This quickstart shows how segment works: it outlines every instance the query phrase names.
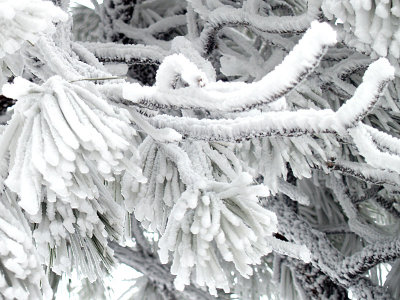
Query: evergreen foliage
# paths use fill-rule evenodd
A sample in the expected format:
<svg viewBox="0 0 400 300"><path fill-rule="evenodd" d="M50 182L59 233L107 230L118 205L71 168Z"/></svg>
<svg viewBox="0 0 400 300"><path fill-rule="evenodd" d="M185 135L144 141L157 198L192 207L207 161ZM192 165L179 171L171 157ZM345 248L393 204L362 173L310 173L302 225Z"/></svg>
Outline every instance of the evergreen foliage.
<svg viewBox="0 0 400 300"><path fill-rule="evenodd" d="M105 280L119 262L141 273L124 295L127 299L317 299L398 299L400 295L400 76L400 0L376 0L141 0L92 0L94 9L69 4L69 0L0 0L0 98L2 111L0 133L0 295L2 299L50 299L55 296L62 275L70 279L75 273L82 282L77 293L81 299L112 297Z"/></svg>

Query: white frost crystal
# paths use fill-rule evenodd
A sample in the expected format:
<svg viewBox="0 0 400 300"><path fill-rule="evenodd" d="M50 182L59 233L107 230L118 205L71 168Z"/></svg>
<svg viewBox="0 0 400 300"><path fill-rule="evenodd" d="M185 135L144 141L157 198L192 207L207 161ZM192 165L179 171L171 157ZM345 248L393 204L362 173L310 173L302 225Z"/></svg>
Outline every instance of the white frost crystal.
<svg viewBox="0 0 400 300"><path fill-rule="evenodd" d="M24 42L27 41L34 43L39 39L40 33L45 32L52 33L55 29L53 22L62 21L66 21L69 16L58 7L54 6L51 1L33 0L0 0L0 58L1 58L8 54L12 54L19 50Z"/></svg>

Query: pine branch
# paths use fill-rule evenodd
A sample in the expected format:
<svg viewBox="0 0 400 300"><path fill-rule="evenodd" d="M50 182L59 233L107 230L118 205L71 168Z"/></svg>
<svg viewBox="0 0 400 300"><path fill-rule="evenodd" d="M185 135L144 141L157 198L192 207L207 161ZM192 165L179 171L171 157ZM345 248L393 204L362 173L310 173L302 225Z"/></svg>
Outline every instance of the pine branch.
<svg viewBox="0 0 400 300"><path fill-rule="evenodd" d="M143 233L143 229L144 230L140 224L140 223L133 215L131 218L131 228L132 234L135 239L137 247L145 255L150 256L154 255L152 252L150 243L149 242L146 238Z"/></svg>
<svg viewBox="0 0 400 300"><path fill-rule="evenodd" d="M246 117L229 120L212 120L178 117L173 117L166 115L156 116L150 120L156 128L170 127L174 129L185 137L193 139L240 141L241 140L262 136L294 136L306 134L330 133L334 133L340 136L344 136L347 128L356 126L359 121L372 110L389 79L393 77L393 69L386 60L381 59L371 64L364 76L364 81L358 88L354 96L341 106L337 112L328 109L324 110L316 111L310 109L306 110L261 113L251 117ZM362 139L365 134L360 135L357 136ZM357 137L353 133L353 138ZM361 125L355 128L360 128ZM195 133L193 129L196 128Z"/></svg>
<svg viewBox="0 0 400 300"><path fill-rule="evenodd" d="M369 183L379 185L389 185L397 188L400 187L400 175L397 173L383 169L371 167L371 166L365 163L359 163L341 160L342 159L335 159L337 160L328 162L328 166L331 170L336 171L348 175Z"/></svg>
<svg viewBox="0 0 400 300"><path fill-rule="evenodd" d="M146 88L134 84L124 87L123 97L138 105L156 109L174 107L186 109L202 108L207 110L232 111L243 111L258 107L275 101L288 93L313 71L326 51L328 45L332 45L336 41L335 34L328 25L315 22L300 41L278 66L259 81L251 84L239 83L207 83L208 79L201 76L202 72L195 65L187 77L200 78L205 84L201 86L191 86L179 89L157 89L157 81L156 87ZM164 68L165 75L169 73L175 73L182 77L181 72L189 65L187 59L174 56L175 67ZM159 79L165 77L160 75Z"/></svg>
<svg viewBox="0 0 400 300"><path fill-rule="evenodd" d="M170 272L168 265L164 265L159 262L157 258L152 255L148 256L141 252L135 251L130 248L125 248L113 242L111 246L114 249L115 255L121 263L127 264L129 266L142 273L159 286L159 290L166 291L177 298L182 296L188 299L215 299L206 292L192 285L186 287L184 291L180 292L176 290L173 283L175 277Z"/></svg>
<svg viewBox="0 0 400 300"><path fill-rule="evenodd" d="M389 246L394 247L387 252L383 252L385 247L380 248L373 245L369 248L365 248L365 252L355 254L349 258L344 258L337 249L333 247L331 243L324 234L311 228L311 227L306 221L302 220L296 212L280 199L274 199L269 202L268 207L276 213L280 221L279 226L280 231L288 238L295 241L300 241L307 246L311 253L311 264L316 268L331 278L332 281L352 290L355 295L361 299L393 299L384 288L375 285L367 278L362 276L364 273L364 267L372 267L381 261L378 257L372 255L370 249L375 249L382 252L378 254L384 255L382 259L389 260L398 256L398 241L391 241ZM352 262L354 258L355 268L353 264L346 268L346 261ZM367 265L362 263L367 262Z"/></svg>
<svg viewBox="0 0 400 300"><path fill-rule="evenodd" d="M152 64L159 65L161 62L170 52L162 49L156 46L142 45L123 45L112 43L94 43L86 42L80 44L94 54L100 62L107 63L120 63L131 64L135 63Z"/></svg>
<svg viewBox="0 0 400 300"><path fill-rule="evenodd" d="M305 31L313 20L320 18L321 14L319 0L310 0L308 3L308 9L303 15L297 16L289 16L285 17L269 16L265 17L248 12L245 8L235 8L228 6L223 6L216 9L209 13L206 20L206 24L201 34L200 38L203 50L205 54L210 54L216 46L216 37L220 29L230 26L243 26L263 32L274 33L300 33Z"/></svg>
<svg viewBox="0 0 400 300"><path fill-rule="evenodd" d="M250 117L240 117L233 119L220 119L216 120L204 119L198 119L186 117L175 117L167 115L159 115L148 119L148 122L157 128L171 128L181 134L183 138L193 140L220 141L238 142L259 137L279 136L290 137L295 137L305 135L312 135L324 133L330 133L337 134L341 131L334 112L330 110L315 111L313 110L300 110L293 112L289 111L283 112L272 112L260 113Z"/></svg>
<svg viewBox="0 0 400 300"><path fill-rule="evenodd" d="M284 258L283 263L288 265L292 269L292 273L294 277L297 282L297 287L303 291L305 295L308 299L324 298L331 299L340 299L345 300L349 299L347 289L340 285L336 283L328 276L322 272L317 268L310 264L306 264L301 261L290 258Z"/></svg>
<svg viewBox="0 0 400 300"><path fill-rule="evenodd" d="M400 257L400 238L394 239L387 239L384 241L377 242L364 247L361 251L356 253L349 257L346 257L341 263L340 269L342 274L346 277L352 280L357 277L364 274L379 263L390 262Z"/></svg>
<svg viewBox="0 0 400 300"><path fill-rule="evenodd" d="M331 189L342 208L344 212L348 219L348 224L350 229L355 233L369 242L374 243L388 239L388 237L383 231L364 220L364 219L354 206L351 200L348 196L346 192L346 188L343 182L331 175L326 182L326 186Z"/></svg>
<svg viewBox="0 0 400 300"><path fill-rule="evenodd" d="M157 39L157 35L159 35L162 33L166 33L174 29L188 25L187 24L187 20L185 15L175 15L173 16L166 17L157 22L156 22L145 28L136 28L126 24L120 21L115 22L114 26L116 32L124 34L127 37L135 41L141 41L149 45L157 45L162 47L162 48L169 44L167 41Z"/></svg>

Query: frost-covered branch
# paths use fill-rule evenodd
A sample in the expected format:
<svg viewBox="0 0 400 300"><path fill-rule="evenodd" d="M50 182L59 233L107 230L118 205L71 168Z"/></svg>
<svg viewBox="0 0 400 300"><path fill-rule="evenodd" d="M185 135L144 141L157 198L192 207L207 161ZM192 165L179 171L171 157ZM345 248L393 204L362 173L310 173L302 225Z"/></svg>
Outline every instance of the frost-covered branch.
<svg viewBox="0 0 400 300"><path fill-rule="evenodd" d="M383 288L376 286L368 279L362 276L364 272L360 273L350 273L354 270L351 264L348 269L345 262L354 260L356 266L358 266L358 262L363 262L364 257L368 262L368 255L373 255L368 247L365 251L345 259L342 254L337 249L333 247L330 241L326 238L324 234L313 229L308 223L303 220L286 204L281 199L277 199L270 202L270 206L280 218L279 228L284 235L290 239L297 240L301 240L311 250L311 264L328 276L334 281L347 288L351 289L355 295L361 299L391 299L391 296ZM397 240L394 242L389 242L396 246L395 249L389 251L390 255L385 256L382 258L391 259L397 255ZM382 247L382 250L386 248ZM354 274L354 276L349 275Z"/></svg>
<svg viewBox="0 0 400 300"><path fill-rule="evenodd" d="M365 125L361 124L349 130L350 134L355 142L359 152L365 159L367 163L374 167L385 169L398 173L400 172L400 140L376 129Z"/></svg>
<svg viewBox="0 0 400 300"><path fill-rule="evenodd" d="M329 297L334 297L334 299L341 299L345 300L348 299L347 290L342 286L333 281L330 277L325 274L315 267L310 264L306 264L301 261L289 258L283 259L283 263L291 268L292 272L292 275L297 283L297 290L299 293L303 292L303 299L310 298L308 299L327 297L329 300Z"/></svg>
<svg viewBox="0 0 400 300"><path fill-rule="evenodd" d="M215 299L206 292L199 288L193 286L189 286L183 291L177 291L174 286L173 282L175 277L170 273L168 265L161 264L157 258L153 256L149 256L130 248L122 247L120 245L113 243L112 246L115 252L115 256L118 257L119 261L128 265L142 273L159 286L160 290L163 291L168 290L172 295L183 296L189 299L210 299L208 300Z"/></svg>
<svg viewBox="0 0 400 300"><path fill-rule="evenodd" d="M143 63L154 64L160 64L163 59L170 53L156 46L140 45L121 45L113 43L94 43L86 42L81 44L83 46L94 54L100 62L107 63L121 63L130 64L139 62Z"/></svg>
<svg viewBox="0 0 400 300"><path fill-rule="evenodd" d="M140 251L144 253L143 255L154 255L151 250L151 246L149 242L146 238L143 232L143 229L138 220L133 216L132 215L131 224L131 231L136 243L136 247L139 248Z"/></svg>
<svg viewBox="0 0 400 300"><path fill-rule="evenodd" d="M25 42L35 43L39 40L41 33L46 32L54 33L55 29L53 22L66 21L68 17L66 13L62 11L59 7L54 6L51 2L36 0L21 0L17 2L8 0L4 0L1 4L0 18L2 23L0 31L1 35L0 59L9 54L12 54L19 50Z"/></svg>
<svg viewBox="0 0 400 300"><path fill-rule="evenodd" d="M129 38L136 41L141 41L149 45L156 45L167 50L169 42L161 40L156 38L157 34L165 33L179 27L186 26L187 20L185 15L175 15L166 17L156 22L145 28L135 28L120 21L115 22L114 27L117 32L122 33Z"/></svg>
<svg viewBox="0 0 400 300"><path fill-rule="evenodd" d="M384 232L378 228L373 226L372 224L368 224L362 217L352 203L351 200L346 193L346 189L343 183L338 179L331 176L327 182L327 187L329 187L335 195L342 208L348 219L348 224L350 229L355 233L369 242L374 243L379 243L380 241L387 240L388 236L384 234Z"/></svg>
<svg viewBox="0 0 400 300"><path fill-rule="evenodd" d="M234 142L264 136L283 136L294 137L307 134L310 135L321 133L336 133L342 131L340 124L335 117L335 113L330 110L323 110L319 111L313 110L304 110L293 112L269 112L256 114L250 117L240 117L233 119L224 119L214 120L198 119L186 117L174 117L166 115L160 115L148 119L155 127L160 128L168 127L173 129L180 133L184 138L197 140L220 141L229 141Z"/></svg>
<svg viewBox="0 0 400 300"><path fill-rule="evenodd" d="M331 297L346 298L348 289L360 299L390 299L389 291L396 299L396 264L389 277L388 290L373 275L381 263L400 258L400 245L394 232L399 222L398 198L400 187L400 117L397 101L400 81L396 78L384 92L386 85L399 72L398 26L400 1L299 0L275 1L249 0L155 0L149 1L105 0L100 4L93 0L96 9L79 9L72 35L70 31L71 20L55 3L66 10L69 0L0 0L0 93L17 103L4 114L9 120L0 130L0 273L0 297L11 298L49 298L48 281L43 270L69 276L75 270L81 279L100 282L117 259L145 274L136 281L134 298L159 297L163 299L215 299L210 294L227 298L256 299L273 294L271 285L305 298ZM388 59L378 59L363 72L373 57L366 57L369 47L379 54L388 50ZM317 23L323 12L329 18L340 17L343 22ZM363 51L355 40L357 50L349 47L349 36L362 38ZM333 28L343 28L338 37L345 42L337 45ZM361 24L371 25L365 32ZM382 93L382 105L376 105Z"/></svg>
<svg viewBox="0 0 400 300"><path fill-rule="evenodd" d="M193 109L200 108L209 110L232 111L241 111L264 105L277 100L289 92L312 72L325 52L327 46L334 44L336 40L334 31L326 24L315 22L294 48L278 66L259 81L251 84L239 83L208 82L209 80L203 76L201 70L194 66L188 76L202 80L205 86L191 86L179 89L160 89L153 87L142 87L137 84L128 85L124 87L123 98L130 100L134 104L151 108L163 108L172 107ZM176 69L184 69L190 65L186 59L176 56L167 59L175 61L175 67L171 66L164 72L177 73ZM166 85L159 82L155 87Z"/></svg>
<svg viewBox="0 0 400 300"><path fill-rule="evenodd" d="M394 71L386 60L381 59L375 62L369 67L364 76L364 82L357 90L354 96L349 100L336 112L328 109L316 111L311 109L307 110L289 111L268 112L256 114L248 117L240 117L233 119L221 119L217 120L199 119L183 117L174 117L166 115L160 115L149 119L155 127L160 128L168 127L172 128L187 138L203 140L220 140L235 141L262 136L296 136L305 134L334 133L341 136L346 135L346 128L353 126L367 114L371 111L388 80L392 78ZM365 135L359 135L360 138Z"/></svg>
<svg viewBox="0 0 400 300"><path fill-rule="evenodd" d="M396 238L394 239L387 239L384 241L377 242L372 244L365 247L359 252L356 253L349 257L346 257L341 263L342 273L349 278L352 279L364 274L369 270L375 266L380 263L393 261L400 257L400 239Z"/></svg>
<svg viewBox="0 0 400 300"><path fill-rule="evenodd" d="M394 67L391 66L388 60L384 59L380 59L369 66L363 77L363 81L357 89L351 99L347 100L345 104L341 106L337 112L337 116L343 123L344 127L353 127L355 123L361 121L365 116L369 114L381 95L389 80L394 79ZM369 100L362 100L367 99Z"/></svg>
<svg viewBox="0 0 400 300"><path fill-rule="evenodd" d="M352 176L366 182L378 185L390 185L396 187L400 187L400 175L397 173L378 168L374 168L367 164L363 163L357 163L338 159L332 162L328 162L328 167L333 170L340 172L344 174Z"/></svg>
<svg viewBox="0 0 400 300"><path fill-rule="evenodd" d="M319 18L321 13L319 0L309 0L307 10L304 14L297 16L277 17L279 16L264 16L258 15L253 12L247 10L245 7L241 8L234 8L230 6L221 6L209 13L206 18L206 24L201 34L200 38L203 51L208 54L213 50L216 44L216 35L221 28L229 26L245 26L262 32L277 33L297 33L304 32L309 26L312 21Z"/></svg>

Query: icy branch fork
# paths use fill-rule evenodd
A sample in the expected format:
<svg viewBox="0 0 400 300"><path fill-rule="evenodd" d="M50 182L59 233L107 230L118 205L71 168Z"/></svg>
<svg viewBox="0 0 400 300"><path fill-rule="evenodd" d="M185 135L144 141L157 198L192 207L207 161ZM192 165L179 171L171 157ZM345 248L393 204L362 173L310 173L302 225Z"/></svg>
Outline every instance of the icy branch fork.
<svg viewBox="0 0 400 300"><path fill-rule="evenodd" d="M157 77L157 81L154 87L144 87L138 84L126 85L123 89L123 97L129 100L124 103L129 105L150 108L180 108L203 109L211 111L247 111L253 108L264 106L278 100L296 87L318 64L327 47L335 43L335 33L329 25L315 21L300 41L288 55L282 63L258 82L248 84L240 82L231 83L219 82L209 82L204 73L182 55L173 55L166 58L161 65ZM163 114L148 118L149 123L158 128L171 128L177 131L185 138L197 140L220 141L238 141L263 136L297 136L307 134L334 133L340 136L348 136L348 129L356 127L363 118L370 113L387 83L394 78L394 69L385 58L381 58L370 65L363 78L363 82L357 89L353 96L335 112L331 109L317 110L312 109L292 111L262 112L255 113L249 116L239 116L233 119L199 119L187 117L177 117ZM172 78L181 78L189 86L182 88L174 88Z"/></svg>

